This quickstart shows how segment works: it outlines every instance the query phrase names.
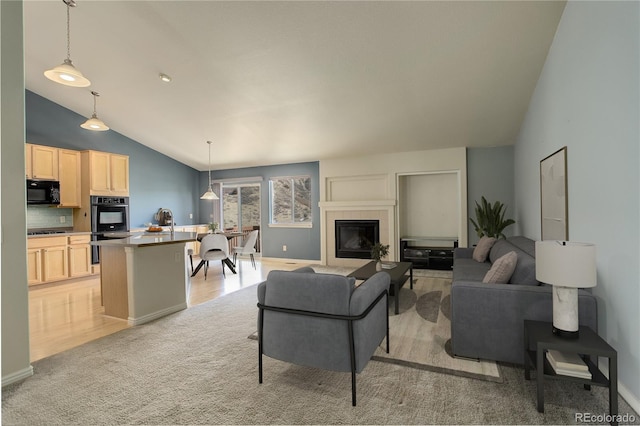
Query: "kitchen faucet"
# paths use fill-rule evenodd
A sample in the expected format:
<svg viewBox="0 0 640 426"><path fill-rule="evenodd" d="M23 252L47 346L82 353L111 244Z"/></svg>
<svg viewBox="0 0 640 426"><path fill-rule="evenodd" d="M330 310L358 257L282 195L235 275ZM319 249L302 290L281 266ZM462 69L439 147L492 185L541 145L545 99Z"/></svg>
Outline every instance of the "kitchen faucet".
<svg viewBox="0 0 640 426"><path fill-rule="evenodd" d="M165 211L168 212L171 218L171 232L172 238L174 235L174 218L173 214L171 210L167 208L161 208L159 212L158 211L158 216L160 216L160 213L165 212Z"/></svg>

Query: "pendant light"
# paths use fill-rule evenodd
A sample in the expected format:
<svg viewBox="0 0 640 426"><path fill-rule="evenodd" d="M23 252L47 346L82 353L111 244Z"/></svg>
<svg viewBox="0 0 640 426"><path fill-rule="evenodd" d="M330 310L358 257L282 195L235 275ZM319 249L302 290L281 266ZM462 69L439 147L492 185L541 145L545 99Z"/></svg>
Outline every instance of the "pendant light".
<svg viewBox="0 0 640 426"><path fill-rule="evenodd" d="M74 67L70 58L70 7L75 7L76 5L75 0L61 0L67 5L67 57L62 64L44 72L44 74L48 79L61 84L74 87L86 87L91 84L89 80L83 76L83 75L79 70Z"/></svg>
<svg viewBox="0 0 640 426"><path fill-rule="evenodd" d="M207 200L216 200L220 198L213 192L213 191L211 183L211 146L212 142L210 141L206 141L209 146L209 162L208 183L208 189L200 198L200 199Z"/></svg>
<svg viewBox="0 0 640 426"><path fill-rule="evenodd" d="M94 109L92 117L83 123L81 127L88 130L97 131L104 131L109 130L109 127L105 125L105 123L97 117L96 108L96 97L100 96L98 92L90 91L94 98Z"/></svg>

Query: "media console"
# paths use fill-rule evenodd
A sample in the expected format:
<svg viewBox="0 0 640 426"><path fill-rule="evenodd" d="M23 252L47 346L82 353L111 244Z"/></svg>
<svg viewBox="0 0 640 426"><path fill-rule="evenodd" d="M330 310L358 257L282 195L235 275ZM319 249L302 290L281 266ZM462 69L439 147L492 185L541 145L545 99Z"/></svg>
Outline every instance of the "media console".
<svg viewBox="0 0 640 426"><path fill-rule="evenodd" d="M400 256L402 262L412 262L415 269L428 269L451 270L453 265L453 252L454 248L458 247L458 237L421 237L409 236L400 238Z"/></svg>

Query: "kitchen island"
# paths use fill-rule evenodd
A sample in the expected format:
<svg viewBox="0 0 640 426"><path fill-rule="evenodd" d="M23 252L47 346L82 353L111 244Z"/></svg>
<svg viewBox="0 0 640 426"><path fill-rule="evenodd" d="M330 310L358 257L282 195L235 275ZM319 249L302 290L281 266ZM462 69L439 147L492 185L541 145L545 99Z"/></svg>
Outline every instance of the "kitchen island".
<svg viewBox="0 0 640 426"><path fill-rule="evenodd" d="M186 267L186 244L196 240L197 234L184 232L163 232L159 233L145 233L120 239L110 239L90 242L100 247L102 300L106 315L126 319L132 325L139 325L187 308L189 277Z"/></svg>

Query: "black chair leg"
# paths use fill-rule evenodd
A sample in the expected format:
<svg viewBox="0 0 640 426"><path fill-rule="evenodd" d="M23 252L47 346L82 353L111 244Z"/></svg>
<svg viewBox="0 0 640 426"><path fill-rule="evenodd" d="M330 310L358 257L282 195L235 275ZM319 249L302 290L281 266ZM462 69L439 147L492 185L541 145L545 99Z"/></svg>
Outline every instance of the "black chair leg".
<svg viewBox="0 0 640 426"><path fill-rule="evenodd" d="M253 269L257 269L256 266L255 259L253 253L251 253L250 256L252 264L252 266L255 268Z"/></svg>
<svg viewBox="0 0 640 426"><path fill-rule="evenodd" d="M205 281L207 277L208 265L209 267L209 261L207 260L204 265L204 269Z"/></svg>
<svg viewBox="0 0 640 426"><path fill-rule="evenodd" d="M193 260L192 255L189 255L190 261L191 271L192 276L194 271Z"/></svg>
<svg viewBox="0 0 640 426"><path fill-rule="evenodd" d="M223 277L226 277L225 270L225 261L223 260L221 261L222 267Z"/></svg>

